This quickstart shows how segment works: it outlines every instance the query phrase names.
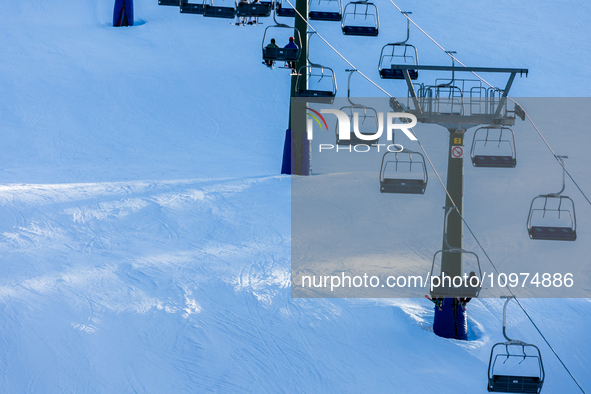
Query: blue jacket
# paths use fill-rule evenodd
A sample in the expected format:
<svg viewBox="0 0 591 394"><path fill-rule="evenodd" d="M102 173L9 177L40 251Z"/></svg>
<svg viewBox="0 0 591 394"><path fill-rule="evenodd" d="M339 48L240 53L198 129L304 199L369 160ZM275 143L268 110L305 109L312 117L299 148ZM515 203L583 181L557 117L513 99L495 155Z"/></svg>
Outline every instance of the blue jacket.
<svg viewBox="0 0 591 394"><path fill-rule="evenodd" d="M298 46L292 41L291 41L283 48L291 48L298 49Z"/></svg>

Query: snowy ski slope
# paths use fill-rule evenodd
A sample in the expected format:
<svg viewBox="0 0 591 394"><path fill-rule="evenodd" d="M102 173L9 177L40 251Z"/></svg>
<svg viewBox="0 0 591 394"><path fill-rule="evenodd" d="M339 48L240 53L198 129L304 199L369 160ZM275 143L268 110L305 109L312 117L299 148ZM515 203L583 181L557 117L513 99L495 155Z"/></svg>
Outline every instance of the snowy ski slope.
<svg viewBox="0 0 591 394"><path fill-rule="evenodd" d="M469 303L470 342L441 339L432 333L433 307L426 299L291 299L290 294L291 178L279 174L288 109L289 72L260 65L261 38L271 19L256 27L233 27L227 21L180 14L178 8L158 6L156 0L135 0L136 27L112 29L112 0L47 2L35 0L0 4L1 89L0 122L2 126L0 200L0 393L180 393L213 392L484 393L491 344L501 341L502 302L491 298ZM579 97L577 108L587 107L591 70L588 22L591 6L585 1L462 2L400 2L426 31L468 65L530 68L529 77L515 79L512 97ZM524 228L530 198L557 188L561 171L531 126L524 122L516 124L519 167L509 171L479 171L466 163L466 214L487 250L503 269L524 258L550 270L566 258L588 264L591 209L570 182L567 192L576 201L580 230L577 242L561 244L529 241ZM523 299L522 303L586 391L591 391L589 330L591 306L589 299ZM388 213L412 224L415 211L422 217L436 216L436 224L427 230L419 224L394 230L385 219L377 231L390 232L407 258L427 266L441 241L443 190L433 180L419 203L403 195ZM404 87L398 82L380 82L376 71L382 45L404 38L405 20L389 2L379 1L381 25L379 38L344 37L330 21L313 24L332 45L393 95L404 96ZM531 114L558 153L570 155L567 165L586 193L591 193L589 150L591 142L582 120L578 128L565 130L559 115L549 120L545 109L532 105ZM576 386L522 312L513 304L508 314L509 334L540 346L547 372L543 393L577 393ZM339 96L346 95L347 64L314 37L309 58L332 66L338 75ZM438 129L416 129L440 173L445 176L446 149L437 149L448 138ZM449 58L413 27L411 37L423 64L449 64ZM382 96L378 89L356 76L352 88L355 96ZM324 176L320 167L316 176L293 180L317 191ZM571 103L559 100L558 108L570 118ZM378 184L367 182L378 198Z"/></svg>

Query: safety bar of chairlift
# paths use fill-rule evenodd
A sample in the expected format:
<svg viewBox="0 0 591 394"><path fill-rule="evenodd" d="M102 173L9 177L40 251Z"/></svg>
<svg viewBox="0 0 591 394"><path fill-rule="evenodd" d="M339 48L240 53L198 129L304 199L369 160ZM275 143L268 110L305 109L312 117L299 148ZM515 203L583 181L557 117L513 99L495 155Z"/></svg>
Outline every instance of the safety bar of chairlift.
<svg viewBox="0 0 591 394"><path fill-rule="evenodd" d="M367 0L359 0L348 3L344 8L343 11L343 16L341 22L341 29L345 29L345 18L347 9L350 5L354 5L353 15L357 15L356 10L357 5L366 5L365 18L367 18L368 10L371 4L375 10L375 24L376 24L375 28L379 31L379 16L378 7L374 3ZM352 26L351 24L346 26ZM407 35L407 41L408 39L408 33Z"/></svg>
<svg viewBox="0 0 591 394"><path fill-rule="evenodd" d="M392 154L396 155L400 153L404 153L409 154L409 159L412 166L412 154L416 154L422 157L422 163L424 183L427 184L428 182L428 174L426 169L424 156L420 152L416 152L405 148L401 151L397 152L392 152L388 151L383 154L381 163L379 180L382 182L382 176L385 169L384 164L384 159L388 154ZM397 157L396 159L397 163L398 161Z"/></svg>
<svg viewBox="0 0 591 394"><path fill-rule="evenodd" d="M415 64L408 67L407 69L412 70L416 70L419 64L417 48L410 44L406 44L406 40L402 42L393 43L389 43L383 46L381 52L380 57L380 61L378 66L379 70L384 69L383 64L383 59L388 56L392 58L397 57L403 57L403 58L407 57L406 52L409 47L414 49L414 55ZM394 56L394 51L396 47L404 47L404 53L401 55ZM384 55L384 51L387 46L392 46L392 55ZM397 65L391 64L389 69L405 69ZM396 65L396 68L392 67Z"/></svg>
<svg viewBox="0 0 591 394"><path fill-rule="evenodd" d="M342 0L326 0L327 3L334 2L338 2L338 4L339 12L338 12L342 20L343 10ZM320 12L335 13L334 11L308 11L311 12ZM313 0L308 0L308 9L310 8L310 4L311 4ZM318 4L321 4L319 3L323 0L318 0Z"/></svg>
<svg viewBox="0 0 591 394"><path fill-rule="evenodd" d="M474 159L475 156L474 151L475 145L477 141L476 139L479 130L486 130L485 145L489 140L488 138L489 130L500 130L499 138L498 142L500 147L500 143L503 141L502 138L503 130L507 130L511 132L512 140L513 142L511 146L512 156L515 160L516 156L516 151L515 134L512 129L508 127L496 126L493 127L489 126L484 127L480 127L474 132L474 136L471 148L470 155L471 159ZM489 141L495 141L494 139ZM478 140L479 142L483 140ZM511 140L506 140L509 141Z"/></svg>
<svg viewBox="0 0 591 394"><path fill-rule="evenodd" d="M560 216L560 212L569 212L570 215L570 209L561 210L562 200L565 199L569 200L571 203L572 212L571 219L571 223L572 231L576 234L576 216L574 203L569 196L563 196L559 194L551 193L552 194L540 195L536 196L531 202L527 222L527 227L528 231L535 227L531 225L532 213L535 211L540 211L538 210L547 211L557 211ZM560 199L558 208L552 209L546 209L548 198L558 198ZM546 199L545 200L543 208L537 208L535 210L533 206L536 199L542 198Z"/></svg>
<svg viewBox="0 0 591 394"><path fill-rule="evenodd" d="M562 166L563 171L562 182L562 187L560 191L556 193L551 193L543 195L539 195L533 199L530 205L530 209L527 222L527 226L528 230L531 229L531 218L533 210L533 204L537 198L546 198L543 210L546 210L547 198L560 198L558 212L560 212L560 208L562 203L562 199L568 199L571 203L572 208L573 212L571 220L573 225L573 231L576 231L576 219L574 203L570 197L560 195L565 191L565 186L566 172L564 159L568 158L568 156L562 155L554 155L558 159Z"/></svg>
<svg viewBox="0 0 591 394"><path fill-rule="evenodd" d="M312 68L320 69L322 74L320 75L320 79L315 82L319 82L325 77L324 73L324 69L331 71L332 87L331 93L336 97L337 89L337 83L334 71L332 68L313 63L309 62L308 66L302 66L298 71L296 81L296 96L300 90L300 77L302 74L302 70L306 68L306 72L310 69L310 74L308 78L312 76Z"/></svg>
<svg viewBox="0 0 591 394"><path fill-rule="evenodd" d="M448 222L450 213L458 209L455 207L449 207L446 212L444 224L444 243L447 249L443 249L436 252L433 258L431 273L432 277L433 276L435 265L435 260L438 253L448 252L453 253L461 253L470 254L476 257L477 264L479 273L479 283L482 288L482 280L483 278L480 264L478 256L475 253L461 248L453 247L448 243L447 236ZM479 293L477 291L477 296Z"/></svg>

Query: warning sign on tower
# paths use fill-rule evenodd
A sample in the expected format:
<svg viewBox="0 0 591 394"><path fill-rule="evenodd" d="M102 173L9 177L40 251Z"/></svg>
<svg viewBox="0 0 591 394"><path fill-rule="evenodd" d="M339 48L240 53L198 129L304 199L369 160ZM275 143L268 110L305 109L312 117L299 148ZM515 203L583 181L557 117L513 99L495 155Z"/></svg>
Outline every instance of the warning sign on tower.
<svg viewBox="0 0 591 394"><path fill-rule="evenodd" d="M463 158L464 154L463 147L459 146L453 146L451 150L451 157L454 158Z"/></svg>

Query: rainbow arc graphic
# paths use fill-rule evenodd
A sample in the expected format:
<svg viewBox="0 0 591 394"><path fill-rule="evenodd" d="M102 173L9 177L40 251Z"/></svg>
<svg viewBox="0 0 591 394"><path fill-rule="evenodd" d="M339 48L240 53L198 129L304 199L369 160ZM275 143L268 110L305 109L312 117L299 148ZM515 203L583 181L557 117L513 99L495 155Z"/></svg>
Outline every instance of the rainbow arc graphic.
<svg viewBox="0 0 591 394"><path fill-rule="evenodd" d="M328 127L326 122L323 116L317 111L308 107L306 107L307 110L312 112L313 113L308 112L307 115L314 119L319 126L320 126L321 130L325 129L328 130ZM323 129L323 125L324 123L324 127Z"/></svg>

